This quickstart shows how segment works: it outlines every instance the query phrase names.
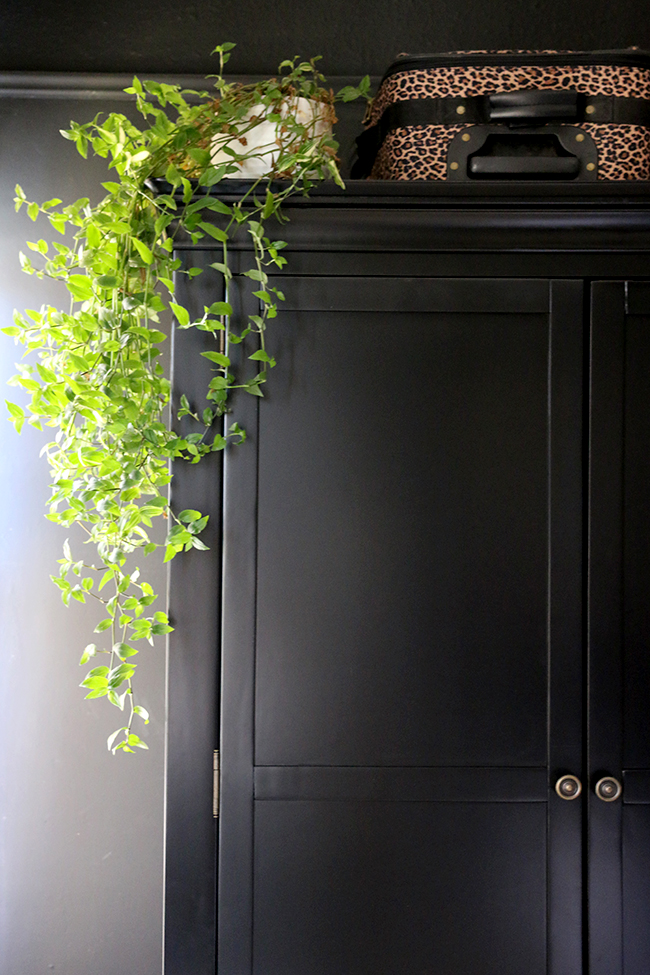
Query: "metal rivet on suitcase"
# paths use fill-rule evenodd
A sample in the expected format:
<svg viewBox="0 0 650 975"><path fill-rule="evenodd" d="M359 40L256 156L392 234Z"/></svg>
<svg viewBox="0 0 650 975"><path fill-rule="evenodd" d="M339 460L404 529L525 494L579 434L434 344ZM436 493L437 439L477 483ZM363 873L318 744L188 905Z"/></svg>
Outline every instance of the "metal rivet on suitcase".
<svg viewBox="0 0 650 975"><path fill-rule="evenodd" d="M463 133L461 137L462 141L466 142L470 141L471 137L469 133Z"/></svg>
<svg viewBox="0 0 650 975"><path fill-rule="evenodd" d="M578 133L575 138L576 138L576 141L580 142L584 141L585 136L584 135L583 133Z"/></svg>
<svg viewBox="0 0 650 975"><path fill-rule="evenodd" d="M596 167L594 163L589 163L586 165L586 169L591 172L595 170Z"/></svg>
<svg viewBox="0 0 650 975"><path fill-rule="evenodd" d="M454 170L458 170L459 166L459 163L457 162L451 162L450 165L450 169L456 171Z"/></svg>
<svg viewBox="0 0 650 975"><path fill-rule="evenodd" d="M462 104L457 106L456 110L457 114L462 115L466 113L466 109L464 105L463 106Z"/></svg>
<svg viewBox="0 0 650 975"><path fill-rule="evenodd" d="M586 112L587 114L591 114L595 113L596 109L595 105L590 104L586 106Z"/></svg>

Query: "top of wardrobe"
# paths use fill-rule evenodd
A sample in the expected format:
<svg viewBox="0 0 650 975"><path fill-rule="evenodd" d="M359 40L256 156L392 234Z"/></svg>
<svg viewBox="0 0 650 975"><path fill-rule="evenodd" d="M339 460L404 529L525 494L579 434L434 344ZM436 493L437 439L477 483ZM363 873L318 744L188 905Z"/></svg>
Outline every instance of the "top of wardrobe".
<svg viewBox="0 0 650 975"><path fill-rule="evenodd" d="M406 208L488 207L563 208L567 206L590 208L619 208L626 205L650 209L650 181L593 182L580 184L531 181L485 181L469 183L418 180L414 181L346 180L345 190L330 181L314 185L306 197L297 193L284 203L283 209L306 207L315 208L363 208L376 206ZM235 201L251 188L251 181L233 179L219 185L218 194L220 199ZM169 192L172 188L162 180L154 180L151 185L160 192ZM277 188L286 184L278 181Z"/></svg>

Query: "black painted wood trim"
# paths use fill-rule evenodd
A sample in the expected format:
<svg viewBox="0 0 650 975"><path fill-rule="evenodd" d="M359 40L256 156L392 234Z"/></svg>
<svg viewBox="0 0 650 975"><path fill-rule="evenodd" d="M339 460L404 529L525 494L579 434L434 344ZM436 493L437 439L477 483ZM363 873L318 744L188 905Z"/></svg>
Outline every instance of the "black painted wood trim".
<svg viewBox="0 0 650 975"><path fill-rule="evenodd" d="M622 802L605 803L594 795L594 784L604 774L612 775L620 780L622 772L622 684L623 408L625 348L625 284L621 282L599 282L592 286L591 313L590 449L589 468L589 591L588 595L589 713L588 717L589 785L589 939L590 975L622 975Z"/></svg>
<svg viewBox="0 0 650 975"><path fill-rule="evenodd" d="M221 564L222 456L215 452L195 466L182 462L173 464L172 507L177 512L192 506L211 516L202 536L210 551L184 553L170 563L170 619L175 628L169 639L167 675L167 745L166 754L164 962L166 975L213 975L215 962L216 827L212 812L213 786L212 759L217 743L218 718ZM208 334L194 329L172 333L172 393L175 413L181 393L186 393L194 407L201 411L207 403L201 400L211 375L210 364L199 353L210 348ZM194 315L200 316L204 304L216 300L223 292L222 278L209 268L207 254L185 255L185 263L205 269L189 288L187 276L178 275L176 296ZM192 433L194 422L187 418L181 421L181 432Z"/></svg>
<svg viewBox="0 0 650 975"><path fill-rule="evenodd" d="M352 259L359 276L401 276L418 278L431 276L472 278L479 277L492 279L513 278L575 279L584 277L593 279L643 277L647 275L650 264L650 253L642 251L618 252L611 250L566 253L553 251L508 252L506 260L502 254L495 261L495 254L488 249L482 251L440 250L441 240L433 241L430 251L408 252L351 252L346 248L326 252L292 249L287 266L280 274L273 268L280 287L284 287L284 278L302 275L334 276L346 273ZM244 251L235 251L232 256L243 255ZM279 305L279 316L284 309Z"/></svg>
<svg viewBox="0 0 650 975"><path fill-rule="evenodd" d="M549 693L548 923L549 975L580 975L582 968L582 802L561 800L555 792L555 783L562 774L570 773L583 779L582 717L583 643L583 540L582 536L583 486L583 345L584 283L580 281L552 281L550 287L549 398L550 412L549 461Z"/></svg>
<svg viewBox="0 0 650 975"><path fill-rule="evenodd" d="M222 659L221 768L217 954L219 975L246 975L252 968L253 864L253 798L254 710L257 519L258 401L256 397L241 393L235 400L227 422L237 421L247 431L247 440L243 447L231 446L226 449L224 489L224 569ZM235 278L228 294L234 310L234 324L246 315L258 311L247 289L241 299ZM245 351L243 345L231 345L227 351L236 369ZM227 842L221 843L221 834L227 835Z"/></svg>
<svg viewBox="0 0 650 975"><path fill-rule="evenodd" d="M650 205L650 180L596 181L592 183L550 183L546 181L499 180L462 183L442 180L369 180L347 179L343 188L328 179L313 186L307 196L298 195L290 197L282 206L287 209L319 208L332 206L383 207L412 207L470 204L477 209L490 209L495 205L508 210L526 208L546 210L574 208L584 212L614 209L632 204L646 208ZM225 194L234 202L251 189L251 181L232 179L220 185L220 194ZM154 179L151 185L160 192L167 193L173 188L162 179ZM274 181L272 189L283 189L289 184L285 181ZM177 198L181 200L182 194L177 192Z"/></svg>
<svg viewBox="0 0 650 975"><path fill-rule="evenodd" d="M350 800L422 802L547 802L546 770L534 768L416 768L394 767L301 767L257 766L255 770L255 800Z"/></svg>
<svg viewBox="0 0 650 975"><path fill-rule="evenodd" d="M623 777L623 792L622 799L625 804L637 804L650 805L650 770L642 769L624 770Z"/></svg>
<svg viewBox="0 0 650 975"><path fill-rule="evenodd" d="M48 72L14 71L0 73L0 98L70 98L79 99L108 98L135 101L135 96L125 93L123 89L132 85L133 73L91 72ZM213 82L203 74L191 74L161 73L154 71L140 71L136 73L141 80L152 79L166 84L179 85L183 88L200 91L204 90L211 91ZM359 79L351 76L332 76L327 80L335 90L346 85L356 85ZM256 83L268 76L262 75L228 75L226 80L243 84Z"/></svg>
<svg viewBox="0 0 650 975"><path fill-rule="evenodd" d="M273 278L270 283L281 288L285 298L281 306L283 311L298 311L325 310L374 312L391 308L398 312L413 313L451 312L456 313L488 313L498 306L499 314L547 312L548 306L548 283L540 279L523 280L474 278L402 277L363 278L356 275L352 277L316 277L312 276Z"/></svg>
<svg viewBox="0 0 650 975"><path fill-rule="evenodd" d="M553 252L573 250L584 251L608 249L650 251L650 210L644 206L583 209L549 204L544 208L522 204L508 208L494 203L490 206L478 205L470 199L444 203L434 197L413 207L401 205L374 207L361 218L352 194L321 206L315 196L308 206L289 208L290 222L279 229L270 226L271 234L288 242L287 255L295 248L318 251L429 252L440 250L494 251L545 250ZM250 248L249 236L242 231L230 244L231 249ZM188 238L178 234L178 249L194 247Z"/></svg>
<svg viewBox="0 0 650 975"><path fill-rule="evenodd" d="M646 315L647 317L650 312L650 283L646 282L629 282L627 289L626 300L626 310L628 314Z"/></svg>

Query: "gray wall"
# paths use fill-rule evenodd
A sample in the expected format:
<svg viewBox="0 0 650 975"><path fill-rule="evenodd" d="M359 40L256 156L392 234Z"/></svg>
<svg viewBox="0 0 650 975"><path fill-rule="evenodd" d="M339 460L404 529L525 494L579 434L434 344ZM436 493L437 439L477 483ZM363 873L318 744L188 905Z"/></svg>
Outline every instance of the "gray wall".
<svg viewBox="0 0 650 975"><path fill-rule="evenodd" d="M5 975L57 972L69 975L153 975L160 970L161 947L165 641L154 648L139 643L141 700L154 716L144 733L151 751L113 757L106 749L105 738L120 722L121 714L105 701L85 702L78 660L100 616L96 605L64 607L48 575L56 570L66 532L43 517L49 479L46 464L38 457L41 445L52 438L26 427L19 438L3 416L0 425L0 621L0 972ZM24 211L16 215L12 203L14 184L19 180L31 198L46 199L57 195L69 201L84 195L97 198L100 179L107 178L103 164L83 162L72 145L57 133L72 117L85 119L120 103L4 98L0 99L0 320L9 325L13 309L60 303L63 289L20 273L17 256L26 239L49 237L47 223L33 225ZM0 337L1 396L25 402L21 392L4 386L23 350L4 335ZM165 575L160 565L153 572L164 593ZM83 557L79 536L70 532L71 542Z"/></svg>
<svg viewBox="0 0 650 975"><path fill-rule="evenodd" d="M157 975L161 969L161 923L163 876L164 645L141 651L142 702L155 715L147 730L150 752L113 758L103 744L118 715L106 702L84 702L77 661L97 617L93 606L64 608L48 577L60 555L64 532L42 517L49 475L37 452L46 438L28 428L19 439L5 420L0 421L0 500L0 975L37 975L54 972L70 975ZM289 0L200 0L182 5L176 0L115 0L110 4L5 0L0 11L0 71L207 72L215 68L207 52L222 39L239 42L231 66L238 73L270 73L285 56L323 54L322 70L331 75L379 74L397 52L496 47L596 49L650 44L650 21L645 0L628 0L623 6L597 0L588 7L574 0L371 0L311 0L300 7ZM0 97L0 319L8 325L13 310L60 300L57 289L20 273L17 252L36 231L24 213L13 212L13 187L18 180L32 198L98 196L103 169L97 161L85 163L57 133L73 117L81 121L124 102ZM11 341L0 335L0 376L3 387L18 355ZM158 585L165 584L162 569L157 569Z"/></svg>

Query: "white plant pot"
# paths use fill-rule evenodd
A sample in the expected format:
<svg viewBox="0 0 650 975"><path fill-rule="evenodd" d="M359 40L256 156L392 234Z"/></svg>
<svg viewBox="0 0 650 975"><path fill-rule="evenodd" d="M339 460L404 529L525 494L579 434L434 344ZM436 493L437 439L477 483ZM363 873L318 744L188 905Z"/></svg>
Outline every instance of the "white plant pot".
<svg viewBox="0 0 650 975"><path fill-rule="evenodd" d="M228 174L228 178L258 178L268 176L272 171L276 161L282 150L280 143L286 145L288 134L280 132L282 124L268 121L263 117L268 110L263 104L252 106L237 126L238 131L246 132L241 139L231 135L215 135L212 140L211 160L214 166L233 162L237 167L238 172ZM322 102L299 97L281 104L280 114L285 119L290 112L296 121L307 128L307 139L316 141L332 131L331 119L327 117L328 107ZM233 157L223 150L226 145L238 154L251 156L239 162L234 162ZM260 120L251 126L251 120L258 116Z"/></svg>

